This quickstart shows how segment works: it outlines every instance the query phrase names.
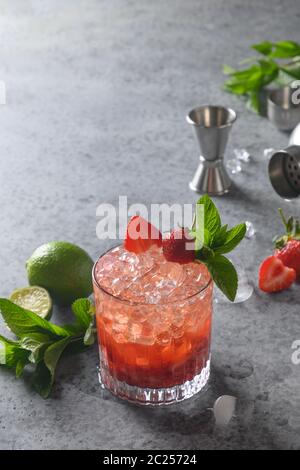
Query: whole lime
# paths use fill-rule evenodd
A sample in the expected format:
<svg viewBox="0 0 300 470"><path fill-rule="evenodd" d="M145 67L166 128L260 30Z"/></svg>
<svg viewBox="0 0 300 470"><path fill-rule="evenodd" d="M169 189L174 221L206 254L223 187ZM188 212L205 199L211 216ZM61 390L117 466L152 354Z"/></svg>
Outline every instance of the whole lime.
<svg viewBox="0 0 300 470"><path fill-rule="evenodd" d="M43 245L36 249L26 263L29 284L43 287L48 290L54 301L59 305L68 306L77 298L89 296L92 292L92 272L93 262L89 255L81 248L71 243L63 241L54 241Z"/></svg>

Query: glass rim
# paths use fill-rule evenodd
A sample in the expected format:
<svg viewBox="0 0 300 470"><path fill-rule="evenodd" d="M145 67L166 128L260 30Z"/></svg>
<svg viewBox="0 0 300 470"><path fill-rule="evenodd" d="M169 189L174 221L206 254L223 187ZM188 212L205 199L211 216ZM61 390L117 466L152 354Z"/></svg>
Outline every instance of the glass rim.
<svg viewBox="0 0 300 470"><path fill-rule="evenodd" d="M198 127L202 129L221 129L226 128L232 126L237 119L237 113L231 108L220 105L211 105L203 104L205 105L201 105L194 108L187 114L186 119L188 123L196 127ZM200 124L195 121L192 117L193 113L205 110L206 109L211 109L218 110L216 109L222 110L228 112L229 116L230 116L230 120L229 120L223 124L210 126L207 126L203 123Z"/></svg>
<svg viewBox="0 0 300 470"><path fill-rule="evenodd" d="M209 279L207 283L199 290L191 295L173 300L174 301L164 302L153 303L147 302L138 302L126 299L123 298L108 291L103 287L99 283L96 278L95 274L95 270L98 263L100 259L108 253L122 244L118 244L108 249L102 254L99 257L94 264L92 271L92 276L93 284L100 290L106 294L119 302L124 303L128 305L143 306L152 306L167 305L171 305L180 302L186 301L191 299L202 293L204 291L206 291L213 281L211 276L209 272ZM202 265L204 263L198 262Z"/></svg>

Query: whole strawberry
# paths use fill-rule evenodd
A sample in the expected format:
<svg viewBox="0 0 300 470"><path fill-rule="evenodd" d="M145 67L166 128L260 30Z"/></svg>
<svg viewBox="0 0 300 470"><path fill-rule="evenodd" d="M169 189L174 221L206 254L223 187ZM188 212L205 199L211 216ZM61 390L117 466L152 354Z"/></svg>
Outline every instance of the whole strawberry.
<svg viewBox="0 0 300 470"><path fill-rule="evenodd" d="M275 251L275 256L281 260L286 267L293 268L296 272L297 280L300 280L300 241L293 239L287 241L286 245L282 248Z"/></svg>
<svg viewBox="0 0 300 470"><path fill-rule="evenodd" d="M195 252L194 245L193 241L189 235L187 229L181 228L173 231L164 238L162 243L163 253L167 261L175 262L183 264L195 261Z"/></svg>
<svg viewBox="0 0 300 470"><path fill-rule="evenodd" d="M275 252L275 256L281 260L286 267L293 268L296 272L297 280L300 280L300 226L299 221L291 217L287 221L286 219L281 209L280 208L279 212L286 230L286 234L280 237L275 239L275 247L277 248Z"/></svg>

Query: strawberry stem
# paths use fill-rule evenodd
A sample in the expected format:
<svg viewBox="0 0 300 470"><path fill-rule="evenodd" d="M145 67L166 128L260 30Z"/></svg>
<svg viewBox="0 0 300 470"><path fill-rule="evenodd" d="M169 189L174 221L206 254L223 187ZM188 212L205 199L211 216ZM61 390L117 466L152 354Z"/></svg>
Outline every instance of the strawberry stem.
<svg viewBox="0 0 300 470"><path fill-rule="evenodd" d="M282 209L283 208L279 208L278 211L280 215L281 219L286 230L288 233L288 225Z"/></svg>

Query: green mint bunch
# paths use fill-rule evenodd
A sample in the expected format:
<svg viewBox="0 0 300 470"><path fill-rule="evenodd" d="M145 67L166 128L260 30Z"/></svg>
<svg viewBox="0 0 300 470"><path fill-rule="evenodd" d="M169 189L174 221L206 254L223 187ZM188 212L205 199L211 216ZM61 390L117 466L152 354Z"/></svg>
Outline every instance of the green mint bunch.
<svg viewBox="0 0 300 470"><path fill-rule="evenodd" d="M293 41L281 41L277 42L263 41L250 47L260 55L241 61L241 64L251 63L240 71L226 65L223 68L223 73L229 77L224 84L225 90L236 95L246 98L247 107L257 113L261 112L260 99L261 90L272 83L282 86L290 84L294 79L300 79L300 44Z"/></svg>
<svg viewBox="0 0 300 470"><path fill-rule="evenodd" d="M246 233L246 227L245 223L238 224L229 230L227 225L222 225L220 215L215 205L208 195L205 195L198 200L196 207L196 212L193 226L190 232L191 237L195 238L196 259L206 265L215 283L230 301L234 301L236 295L238 284L238 276L235 268L231 261L224 255L234 250L244 237Z"/></svg>
<svg viewBox="0 0 300 470"><path fill-rule="evenodd" d="M31 364L33 368L32 381L34 387L42 397L47 398L50 394L55 377L56 367L60 359L65 352L80 352L95 342L94 315L95 311L92 303L87 299L78 299L72 304L72 309L75 319L73 323L59 326L44 319L32 312L18 306L9 300L0 298L0 313L9 329L17 336L17 340L10 340L0 335L0 365L15 370L16 376L20 378L25 367Z"/></svg>

